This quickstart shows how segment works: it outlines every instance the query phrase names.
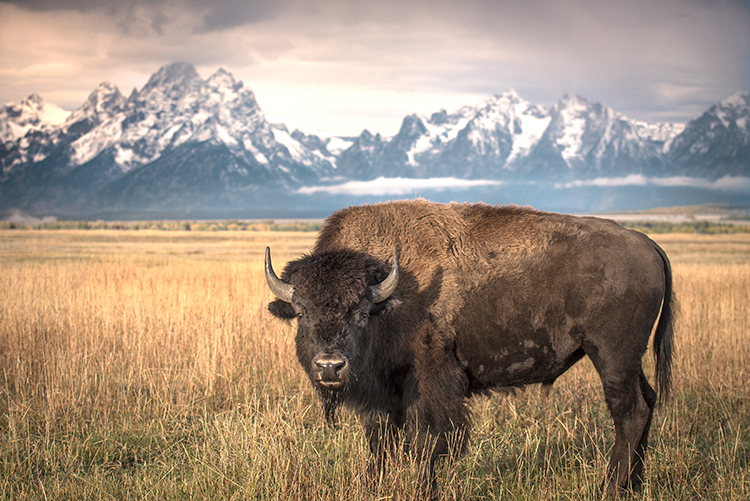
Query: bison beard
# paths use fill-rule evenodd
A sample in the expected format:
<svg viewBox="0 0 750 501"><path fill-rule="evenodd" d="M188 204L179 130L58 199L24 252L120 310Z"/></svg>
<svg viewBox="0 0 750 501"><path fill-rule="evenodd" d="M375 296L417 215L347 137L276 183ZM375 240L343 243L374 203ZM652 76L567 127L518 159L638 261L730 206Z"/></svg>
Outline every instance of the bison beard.
<svg viewBox="0 0 750 501"><path fill-rule="evenodd" d="M657 388L665 398L670 388L674 306L670 264L664 252L645 235L624 229L612 221L547 213L512 206L496 207L479 204L438 204L417 200L344 208L327 219L312 253L288 264L279 279L273 271L269 249L266 254L266 279L277 299L268 305L270 312L281 319L297 319L296 355L323 400L326 420L333 424L338 405L352 406L363 421L377 465L382 468L396 437L404 437L407 448L429 457L429 477L425 488L434 488L433 461L441 455L464 452L468 439L468 397L495 389L541 383L545 389L584 355L590 357L602 381L605 398L615 425L615 444L604 484L613 493L640 481L656 396L640 365L653 329ZM448 447L452 436L456 447Z"/></svg>

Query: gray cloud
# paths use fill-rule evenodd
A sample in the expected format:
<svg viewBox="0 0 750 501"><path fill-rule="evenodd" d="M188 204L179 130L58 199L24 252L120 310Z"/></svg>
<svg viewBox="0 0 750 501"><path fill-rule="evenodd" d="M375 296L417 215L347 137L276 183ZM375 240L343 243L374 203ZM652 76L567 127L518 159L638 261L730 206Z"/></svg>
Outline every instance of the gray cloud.
<svg viewBox="0 0 750 501"><path fill-rule="evenodd" d="M83 13L96 11L105 12L114 17L124 19L119 24L127 29L127 19L133 18L133 12L145 10L156 32L160 32L159 27L169 22L164 9L203 13L200 31L214 31L261 21L272 17L284 9L286 2L282 0L251 0L247 1L225 0L212 0L208 2L201 0L129 0L125 2L118 0L3 0L3 3L13 4L20 8L38 12L50 12L68 10L78 11Z"/></svg>
<svg viewBox="0 0 750 501"><path fill-rule="evenodd" d="M271 1L133 0L0 0L0 100L18 100L33 91L66 107L75 107L100 80L112 80L128 93L131 86L141 86L160 65L181 59L196 64L204 77L223 66L254 90L270 119L307 130L322 128L353 134L365 127L386 133L395 133L404 114L468 105L511 87L528 100L549 105L564 93L577 93L593 101L600 101L634 118L681 121L695 117L709 106L738 90L750 92L750 3L737 0L579 0L575 1L435 0L428 3L391 0L295 0Z"/></svg>
<svg viewBox="0 0 750 501"><path fill-rule="evenodd" d="M272 0L260 2L256 1L238 2L225 1L216 4L214 0L210 4L210 9L203 18L203 28L207 31L211 31L234 27L271 18L279 13L283 10L285 2L280 0L272 1Z"/></svg>

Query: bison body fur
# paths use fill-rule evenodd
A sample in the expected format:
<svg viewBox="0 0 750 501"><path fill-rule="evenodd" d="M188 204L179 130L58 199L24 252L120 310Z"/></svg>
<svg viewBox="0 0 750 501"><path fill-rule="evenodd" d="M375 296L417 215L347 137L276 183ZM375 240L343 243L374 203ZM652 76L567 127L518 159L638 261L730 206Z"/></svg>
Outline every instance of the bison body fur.
<svg viewBox="0 0 750 501"><path fill-rule="evenodd" d="M604 484L614 492L640 480L650 424L657 397L640 365L653 330L657 390L668 396L671 373L673 302L671 270L666 254L649 237L604 219L547 213L513 206L498 207L481 204L439 204L416 200L348 207L328 217L311 254L286 265L279 282L288 286L289 297L272 302L268 308L277 318L297 319L296 355L322 398L327 419L333 422L338 405L349 405L362 417L377 464L383 465L389 437L404 436L408 445L431 458L464 450L469 434L468 397L491 390L540 383L546 388L583 356L589 356L601 378L604 395L615 425L615 444ZM397 285L387 298L374 301L372 289L397 270ZM451 434L458 437L457 447L449 448Z"/></svg>

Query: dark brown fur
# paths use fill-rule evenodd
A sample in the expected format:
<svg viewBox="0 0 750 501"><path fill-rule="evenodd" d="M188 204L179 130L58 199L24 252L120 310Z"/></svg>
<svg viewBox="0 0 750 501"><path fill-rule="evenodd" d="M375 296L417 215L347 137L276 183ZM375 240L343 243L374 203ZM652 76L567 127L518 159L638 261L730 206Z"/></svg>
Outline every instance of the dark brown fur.
<svg viewBox="0 0 750 501"><path fill-rule="evenodd" d="M362 416L372 450L381 465L388 447L382 438L403 435L418 452L434 444L432 458L449 453L449 435L458 431L458 454L468 441L468 397L494 389L540 383L546 388L585 354L592 360L602 380L605 398L615 424L616 441L607 475L607 487L613 492L640 480L656 395L640 366L653 326L657 387L663 396L668 395L671 371L673 299L670 264L664 252L649 238L605 219L567 216L511 206L439 204L418 200L350 207L335 213L325 223L312 254L287 265L281 279L295 286L292 304L276 300L268 308L280 318L298 318L297 355L323 398L327 419L332 422L337 405L350 405ZM394 246L399 252L401 275L395 294L384 303L373 305L368 288L388 275ZM342 387L331 391L315 380L315 360L322 353L347 362L341 373Z"/></svg>

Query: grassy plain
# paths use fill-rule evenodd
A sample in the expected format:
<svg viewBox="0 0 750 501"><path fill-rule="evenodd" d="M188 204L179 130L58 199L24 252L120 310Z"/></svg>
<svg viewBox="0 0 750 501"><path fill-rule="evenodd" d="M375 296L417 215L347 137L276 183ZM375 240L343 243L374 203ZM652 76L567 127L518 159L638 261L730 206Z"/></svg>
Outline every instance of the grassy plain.
<svg viewBox="0 0 750 501"><path fill-rule="evenodd" d="M315 233L260 232L42 231L0 231L0 499L226 499L303 500L412 499L416 476L407 459L393 466L384 481L373 487L365 477L369 452L355 415L344 413L340 429L326 429L318 403L294 356L293 326L278 322L265 311L270 298L262 274L262 250L271 244L277 269L312 246ZM652 429L645 485L627 498L637 500L685 499L750 500L750 235L653 235L672 259L681 312L677 326L673 399L658 407ZM612 428L593 366L585 359L557 381L550 400L543 401L537 389L473 400L474 422L470 453L458 461L441 463L439 480L443 499L600 500L599 486L613 442ZM644 359L647 374L653 374L650 352Z"/></svg>

